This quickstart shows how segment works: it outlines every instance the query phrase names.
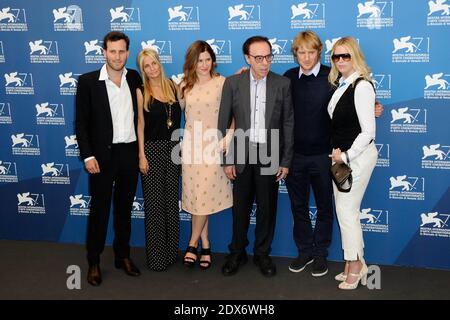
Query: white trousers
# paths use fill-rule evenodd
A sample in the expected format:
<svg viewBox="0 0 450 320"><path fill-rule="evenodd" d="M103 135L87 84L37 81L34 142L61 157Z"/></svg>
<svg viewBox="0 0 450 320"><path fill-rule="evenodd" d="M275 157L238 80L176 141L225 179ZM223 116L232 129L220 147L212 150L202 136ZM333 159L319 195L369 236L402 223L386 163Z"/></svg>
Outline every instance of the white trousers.
<svg viewBox="0 0 450 320"><path fill-rule="evenodd" d="M363 235L360 220L360 206L366 189L377 160L378 153L373 141L357 158L350 162L350 166L352 170L353 184L350 192L346 193L339 191L334 183L333 184L335 203L338 222L340 228L342 245L345 260L354 260L363 259L364 252L363 251L364 246Z"/></svg>

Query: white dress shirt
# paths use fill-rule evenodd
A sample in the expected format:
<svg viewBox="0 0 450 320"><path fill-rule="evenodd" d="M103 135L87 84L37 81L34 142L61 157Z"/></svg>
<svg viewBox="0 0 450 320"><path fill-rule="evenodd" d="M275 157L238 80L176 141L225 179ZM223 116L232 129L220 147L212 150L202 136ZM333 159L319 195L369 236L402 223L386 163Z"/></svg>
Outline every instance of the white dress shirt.
<svg viewBox="0 0 450 320"><path fill-rule="evenodd" d="M267 77L262 78L264 79L256 80L250 71L250 86L251 120L250 137L250 141L254 143L266 143L265 113L266 107L266 89Z"/></svg>
<svg viewBox="0 0 450 320"><path fill-rule="evenodd" d="M113 125L113 143L128 143L136 141L136 136L134 126L134 115L131 92L126 79L127 69L124 68L121 79L121 83L119 88L112 80L109 79L105 63L100 72L99 81L105 81L107 90Z"/></svg>
<svg viewBox="0 0 450 320"><path fill-rule="evenodd" d="M118 143L128 143L136 141L136 135L134 127L134 114L131 93L126 79L127 69L124 67L122 74L120 88L111 80L109 78L107 71L106 64L104 64L100 71L99 81L105 81L112 119L113 129L113 144ZM96 157L91 156L84 159L84 163Z"/></svg>
<svg viewBox="0 0 450 320"><path fill-rule="evenodd" d="M354 95L355 107L361 129L361 133L359 133L349 150L347 150L348 157L350 158L350 162L363 152L368 146L371 141L375 139L376 129L374 112L375 100L375 93L371 84L365 80L360 81L355 89ZM350 84L351 85L360 75L356 71L346 79L341 78L339 82L339 87L334 93L328 105L328 113L332 119L334 110L338 102ZM347 164L348 160L343 152L342 159Z"/></svg>
<svg viewBox="0 0 450 320"><path fill-rule="evenodd" d="M300 79L303 74L307 76L313 74L316 78L318 74L319 73L321 65L320 61L316 63L316 64L313 68L309 73L305 73L301 66L300 65L299 72L299 77Z"/></svg>

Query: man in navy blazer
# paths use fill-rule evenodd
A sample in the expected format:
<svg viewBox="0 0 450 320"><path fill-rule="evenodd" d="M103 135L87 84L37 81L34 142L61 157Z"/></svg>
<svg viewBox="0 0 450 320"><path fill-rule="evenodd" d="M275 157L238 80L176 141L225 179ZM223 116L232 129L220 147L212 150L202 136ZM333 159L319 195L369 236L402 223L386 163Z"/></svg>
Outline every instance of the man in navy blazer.
<svg viewBox="0 0 450 320"><path fill-rule="evenodd" d="M141 84L141 78L137 71L125 68L129 52L129 38L121 32L113 31L104 36L103 50L106 61L105 65L99 70L81 75L79 79L76 100L76 134L81 156L90 175L91 208L88 223L86 244L89 267L88 274L88 282L92 285L97 286L101 284L102 278L100 268L100 255L103 251L106 238L111 199L113 199L113 210L115 238L113 244L116 268L122 268L129 276L138 276L140 272L130 259L131 209L136 190L138 175L138 150L136 130L137 124L137 105L136 90Z"/></svg>

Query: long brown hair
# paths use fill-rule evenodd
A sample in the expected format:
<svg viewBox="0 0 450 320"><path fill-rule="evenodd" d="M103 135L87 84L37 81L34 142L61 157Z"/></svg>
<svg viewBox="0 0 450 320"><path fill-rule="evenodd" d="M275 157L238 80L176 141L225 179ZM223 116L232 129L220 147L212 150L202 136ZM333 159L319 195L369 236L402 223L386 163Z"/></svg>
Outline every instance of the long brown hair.
<svg viewBox="0 0 450 320"><path fill-rule="evenodd" d="M168 104L172 104L176 102L175 87L172 81L166 78L164 70L161 63L158 54L154 50L148 49L144 49L139 53L138 58L138 63L141 73L143 79L144 93L143 91L144 100L144 104L143 106L146 111L149 111L149 106L153 101L154 97L151 88L150 81L144 70L144 58L149 57L155 60L159 66L160 70L160 85L165 99L167 100Z"/></svg>
<svg viewBox="0 0 450 320"><path fill-rule="evenodd" d="M184 97L186 93L190 91L198 80L198 77L196 73L197 64L199 59L200 54L204 52L208 52L212 59L212 65L210 73L212 78L219 74L215 71L216 63L216 56L213 50L209 44L206 41L198 40L191 44L191 45L188 49L185 56L185 62L183 68L184 74L182 91L181 92L181 97Z"/></svg>

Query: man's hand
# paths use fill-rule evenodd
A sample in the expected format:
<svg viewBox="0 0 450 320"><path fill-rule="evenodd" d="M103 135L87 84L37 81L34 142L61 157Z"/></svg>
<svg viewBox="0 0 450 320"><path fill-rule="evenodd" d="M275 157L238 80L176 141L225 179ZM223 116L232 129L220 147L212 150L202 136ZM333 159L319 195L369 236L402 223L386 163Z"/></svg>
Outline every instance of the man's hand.
<svg viewBox="0 0 450 320"><path fill-rule="evenodd" d="M281 167L278 170L278 171L276 175L277 177L276 182L280 181L281 180L286 178L289 172L289 168Z"/></svg>
<svg viewBox="0 0 450 320"><path fill-rule="evenodd" d="M240 74L248 70L250 68L246 67L242 67L233 74L237 75Z"/></svg>
<svg viewBox="0 0 450 320"><path fill-rule="evenodd" d="M101 173L100 172L100 170L99 165L96 159L94 158L87 161L86 160L85 166L86 170L91 174Z"/></svg>
<svg viewBox="0 0 450 320"><path fill-rule="evenodd" d="M377 118L381 116L384 110L383 105L377 101L375 103L375 117L377 117Z"/></svg>
<svg viewBox="0 0 450 320"><path fill-rule="evenodd" d="M228 179L233 180L235 180L236 176L236 170L234 165L230 165L232 166L225 166L223 169Z"/></svg>

